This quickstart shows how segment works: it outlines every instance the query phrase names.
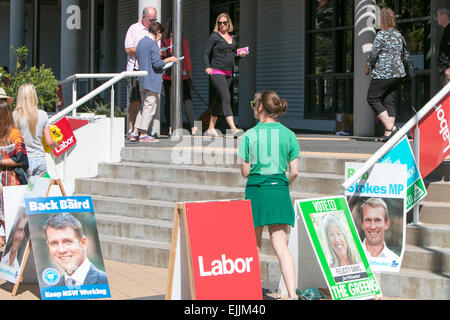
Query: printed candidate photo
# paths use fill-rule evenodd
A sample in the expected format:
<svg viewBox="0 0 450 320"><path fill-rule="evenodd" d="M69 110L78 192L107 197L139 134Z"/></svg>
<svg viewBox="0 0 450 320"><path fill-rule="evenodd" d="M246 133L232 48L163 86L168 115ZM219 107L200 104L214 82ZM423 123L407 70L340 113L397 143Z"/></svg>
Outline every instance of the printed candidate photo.
<svg viewBox="0 0 450 320"><path fill-rule="evenodd" d="M354 242L347 222L343 211L342 212L337 211L333 213L318 213L314 214L313 223L322 248L327 258L329 269L347 266L361 264L362 262L360 255Z"/></svg>
<svg viewBox="0 0 450 320"><path fill-rule="evenodd" d="M0 276L6 280L15 283L17 282L17 277L21 268L26 251L29 245L30 235L28 224L28 220L25 207L19 207L17 214L11 227L9 235L7 237L6 245L0 261Z"/></svg>
<svg viewBox="0 0 450 320"><path fill-rule="evenodd" d="M365 252L373 268L377 270L377 267L383 268L396 267L400 263L403 249L405 224L404 219L404 198L355 197L348 197L348 203ZM383 265L383 261L390 264Z"/></svg>
<svg viewBox="0 0 450 320"><path fill-rule="evenodd" d="M67 291L52 290L51 288L64 287L81 289L85 286L91 288L100 285L108 285L97 230L95 218L93 213L73 213L60 212L60 213L36 214L28 215L35 260L41 291L47 296L41 298L53 298L53 294L63 294ZM81 294L88 291L77 290L77 299ZM92 292L92 296L99 292ZM71 289L70 294L75 293ZM105 286L95 288L105 288ZM109 285L107 289L109 295Z"/></svg>

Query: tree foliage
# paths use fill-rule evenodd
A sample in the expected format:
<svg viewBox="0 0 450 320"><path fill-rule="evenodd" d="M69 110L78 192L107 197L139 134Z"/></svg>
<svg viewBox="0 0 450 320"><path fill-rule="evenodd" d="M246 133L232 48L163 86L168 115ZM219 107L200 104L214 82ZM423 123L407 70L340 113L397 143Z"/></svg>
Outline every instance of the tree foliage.
<svg viewBox="0 0 450 320"><path fill-rule="evenodd" d="M30 67L25 64L25 61L28 54L28 49L24 46L15 49L16 65L14 72L8 73L0 67L1 77L9 80L9 84L5 86L2 80L0 86L4 87L7 95L14 98L14 102L11 106L12 110L15 106L18 90L20 86L26 83L32 83L36 89L38 97L38 106L48 112L55 111L55 105L60 101L57 94L58 82L50 68L46 68L44 64L39 67L35 66Z"/></svg>

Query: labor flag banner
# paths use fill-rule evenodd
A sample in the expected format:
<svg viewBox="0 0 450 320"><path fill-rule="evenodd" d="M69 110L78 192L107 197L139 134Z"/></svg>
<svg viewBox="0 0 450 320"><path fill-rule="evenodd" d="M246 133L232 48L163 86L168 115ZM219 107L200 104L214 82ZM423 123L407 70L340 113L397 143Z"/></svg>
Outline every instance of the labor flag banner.
<svg viewBox="0 0 450 320"><path fill-rule="evenodd" d="M202 202L185 203L185 221L188 244L190 248L191 272L193 299L202 300L258 300L262 299L262 292L259 261L250 200L228 200L226 201Z"/></svg>
<svg viewBox="0 0 450 320"><path fill-rule="evenodd" d="M326 281L333 300L368 299L382 296L381 291L364 251L345 197L340 196L336 197L308 199L295 201L299 211L324 277Z"/></svg>
<svg viewBox="0 0 450 320"><path fill-rule="evenodd" d="M419 165L422 178L424 178L430 174L433 170L439 166L442 162L450 153L450 133L449 129L450 119L450 92L419 122L420 138L420 142Z"/></svg>
<svg viewBox="0 0 450 320"><path fill-rule="evenodd" d="M56 157L58 157L68 151L72 146L76 144L76 138L70 125L69 122L66 117L64 117L58 121L53 125L57 126L60 130L62 135L63 135L63 139L57 148L53 149L53 152Z"/></svg>

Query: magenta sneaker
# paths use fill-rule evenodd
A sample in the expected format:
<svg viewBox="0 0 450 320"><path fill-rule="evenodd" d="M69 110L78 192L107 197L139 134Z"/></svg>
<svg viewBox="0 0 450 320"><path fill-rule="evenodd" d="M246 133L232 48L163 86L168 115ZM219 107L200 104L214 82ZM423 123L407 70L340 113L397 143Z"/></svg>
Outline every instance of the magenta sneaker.
<svg viewBox="0 0 450 320"><path fill-rule="evenodd" d="M139 138L139 142L148 143L159 142L159 140L147 135L143 136L140 136Z"/></svg>

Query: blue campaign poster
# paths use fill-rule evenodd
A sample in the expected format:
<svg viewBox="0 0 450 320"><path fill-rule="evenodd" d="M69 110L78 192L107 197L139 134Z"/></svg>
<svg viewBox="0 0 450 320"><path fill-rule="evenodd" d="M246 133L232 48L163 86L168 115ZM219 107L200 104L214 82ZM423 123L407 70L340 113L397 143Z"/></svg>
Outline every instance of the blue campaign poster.
<svg viewBox="0 0 450 320"><path fill-rule="evenodd" d="M108 298L111 296L99 241L92 198L84 196L32 198L25 199L33 251L42 300L70 300Z"/></svg>
<svg viewBox="0 0 450 320"><path fill-rule="evenodd" d="M406 136L395 146L382 158L378 161L381 163L403 164L407 165L407 190L406 209L407 211L412 208L417 204L427 195L427 191L424 183L417 166L415 160L411 147L408 140Z"/></svg>

